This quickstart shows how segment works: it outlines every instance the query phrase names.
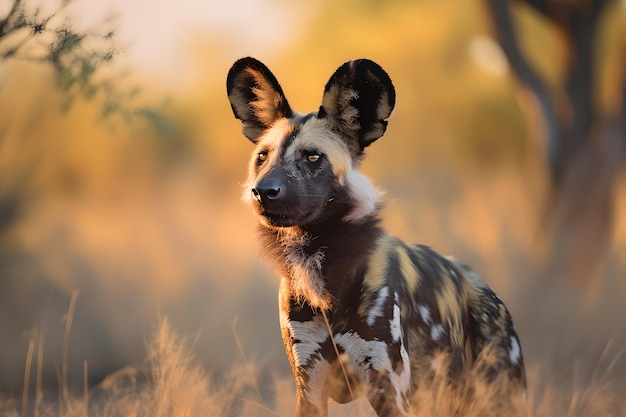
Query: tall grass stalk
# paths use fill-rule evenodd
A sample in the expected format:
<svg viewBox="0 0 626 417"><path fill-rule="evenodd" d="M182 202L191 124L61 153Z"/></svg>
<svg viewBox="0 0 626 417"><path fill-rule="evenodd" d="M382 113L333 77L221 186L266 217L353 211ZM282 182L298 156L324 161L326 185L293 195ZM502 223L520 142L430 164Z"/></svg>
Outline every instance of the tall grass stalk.
<svg viewBox="0 0 626 417"><path fill-rule="evenodd" d="M77 298L79 294L79 290L75 289L72 293L69 305L68 311L65 316L65 324L62 351L62 379L61 384L62 396L62 400L61 404L69 404L68 373L69 338L70 336L73 320Z"/></svg>
<svg viewBox="0 0 626 417"><path fill-rule="evenodd" d="M25 365L24 380L22 396L22 417L26 417L28 408L28 404L30 381L30 376L31 372L32 360L34 354L34 350L36 342L36 328L31 333L31 338L30 336L27 352Z"/></svg>

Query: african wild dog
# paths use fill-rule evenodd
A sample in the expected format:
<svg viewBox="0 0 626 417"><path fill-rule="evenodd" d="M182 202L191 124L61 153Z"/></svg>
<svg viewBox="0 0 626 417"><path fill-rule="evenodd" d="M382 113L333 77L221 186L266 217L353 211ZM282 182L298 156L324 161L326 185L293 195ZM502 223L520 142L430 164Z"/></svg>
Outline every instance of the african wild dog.
<svg viewBox="0 0 626 417"><path fill-rule="evenodd" d="M425 246L407 244L387 234L380 226L378 192L358 170L366 147L382 136L395 103L395 90L387 73L374 62L364 59L347 62L336 70L325 87L320 108L316 113L298 114L291 109L277 80L265 65L252 58L243 58L234 63L227 77L227 92L235 117L243 122L243 134L256 144L243 197L252 204L260 218L259 234L265 251L282 276L279 294L280 323L283 340L296 382L298 416L326 416L328 397L345 404L363 392L379 416L407 415L410 396L422 376L432 373L442 353L448 361L450 380L460 380L468 369L479 369L487 380L505 384L521 394L525 384L525 375L520 345L509 312L488 286L464 264L444 257Z"/></svg>

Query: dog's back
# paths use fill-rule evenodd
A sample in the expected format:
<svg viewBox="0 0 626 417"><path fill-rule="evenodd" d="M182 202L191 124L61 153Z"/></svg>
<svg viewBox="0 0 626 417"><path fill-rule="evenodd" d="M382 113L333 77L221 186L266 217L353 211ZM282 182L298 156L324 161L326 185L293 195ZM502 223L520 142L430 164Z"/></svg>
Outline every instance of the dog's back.
<svg viewBox="0 0 626 417"><path fill-rule="evenodd" d="M471 368L487 383L496 382L506 385L511 382L516 390L524 387L525 381L524 367L519 340L514 328L511 316L503 303L480 277L465 264L442 256L428 247L421 245L409 245L385 234L379 241L371 259L375 259L364 274L362 301L359 313L370 318L377 313L381 293L392 291L397 295L401 321L406 327L409 354L412 374L426 376L439 369L445 370L453 380Z"/></svg>
<svg viewBox="0 0 626 417"><path fill-rule="evenodd" d="M374 374L382 369L371 364L390 364L389 372L381 372L375 386L388 385L387 390L394 393L415 392L421 384L429 384L436 373L445 373L448 381L453 381L467 393L469 383L489 385L495 399L506 401L513 396L522 397L525 386L525 373L520 343L508 311L502 302L480 277L465 264L442 256L426 246L411 245L382 232L367 258L367 265L353 281L358 284L359 290L346 293L344 297L336 300L328 318L334 331L334 338L339 351L353 354L352 363L368 362ZM349 363L339 368L333 378L341 380L357 372ZM400 394L394 406L401 410L405 400Z"/></svg>

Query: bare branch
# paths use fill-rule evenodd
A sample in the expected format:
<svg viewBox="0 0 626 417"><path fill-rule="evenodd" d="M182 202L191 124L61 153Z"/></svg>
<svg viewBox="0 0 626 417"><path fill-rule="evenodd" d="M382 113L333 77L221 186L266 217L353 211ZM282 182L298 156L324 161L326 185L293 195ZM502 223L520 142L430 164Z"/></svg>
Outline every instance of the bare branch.
<svg viewBox="0 0 626 417"><path fill-rule="evenodd" d="M15 16L16 16L21 9L21 4L22 0L14 0L13 6L12 7L6 18L2 20L0 20L0 38L1 38L8 32L5 29L11 20Z"/></svg>
<svg viewBox="0 0 626 417"><path fill-rule="evenodd" d="M24 9L22 4L22 0L14 0L13 6L8 14L4 20L0 20L0 39L11 33L20 29L27 26Z"/></svg>
<svg viewBox="0 0 626 417"><path fill-rule="evenodd" d="M14 46L9 48L5 51L0 54L0 60L5 60L17 57L17 53L30 41L34 35L30 34L23 38Z"/></svg>
<svg viewBox="0 0 626 417"><path fill-rule="evenodd" d="M569 103L570 116L566 136L569 140L567 150L571 157L580 149L588 138L595 116L592 93L593 89L595 60L596 38L600 15L611 0L573 0L556 2L547 0L520 0L532 7L554 25L560 32L567 43L568 53L566 84L565 89Z"/></svg>
<svg viewBox="0 0 626 417"><path fill-rule="evenodd" d="M113 115L119 116L126 123L138 117L155 126L161 122L159 110L145 107L137 103L136 89L130 87L125 89L119 81L124 76L120 73L112 74L105 67L112 62L118 53L115 43L115 31L110 27L81 30L74 29L69 19L62 13L73 0L57 0L57 7L51 12L44 13L38 9L31 10L25 0L14 0L10 13L0 23L0 63L12 60L20 60L45 64L53 68L58 88L65 93L63 108L68 109L78 97L88 100L98 96L102 102L101 113L103 119ZM112 22L108 18L104 25L110 26Z"/></svg>
<svg viewBox="0 0 626 417"><path fill-rule="evenodd" d="M494 28L500 44L513 70L524 86L526 86L536 98L540 108L540 112L545 129L548 161L553 178L558 182L563 174L562 145L562 130L555 104L548 88L537 72L530 64L521 49L515 32L515 28L508 1L498 0L487 0L488 9L491 15Z"/></svg>

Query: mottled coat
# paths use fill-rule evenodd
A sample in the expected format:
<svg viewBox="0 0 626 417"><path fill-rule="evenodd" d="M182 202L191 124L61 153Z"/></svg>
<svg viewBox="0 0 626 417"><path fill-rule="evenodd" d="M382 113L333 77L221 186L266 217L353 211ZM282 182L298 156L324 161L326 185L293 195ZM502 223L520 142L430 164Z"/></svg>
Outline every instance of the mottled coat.
<svg viewBox="0 0 626 417"><path fill-rule="evenodd" d="M374 62L364 59L348 62L338 68L325 87L318 112L301 115L292 110L277 80L265 65L252 58L243 58L232 66L227 79L227 92L235 117L243 121L243 134L256 145L244 190L244 199L253 206L260 219L259 234L266 255L281 274L279 297L280 324L287 355L291 364L297 388L297 416L326 416L328 397L344 404L364 394L379 416L407 415L409 409L411 393L444 363L451 383L466 383L468 371L511 388L501 391L521 394L526 382L520 343L507 309L483 280L462 263L444 257L425 246L407 244L383 231L379 217L379 193L358 170L365 148L383 135L395 103L395 90L387 73Z"/></svg>

